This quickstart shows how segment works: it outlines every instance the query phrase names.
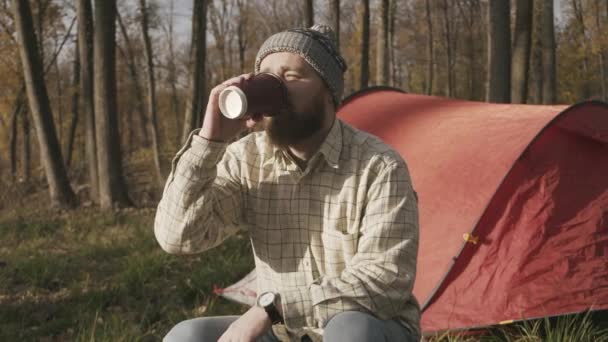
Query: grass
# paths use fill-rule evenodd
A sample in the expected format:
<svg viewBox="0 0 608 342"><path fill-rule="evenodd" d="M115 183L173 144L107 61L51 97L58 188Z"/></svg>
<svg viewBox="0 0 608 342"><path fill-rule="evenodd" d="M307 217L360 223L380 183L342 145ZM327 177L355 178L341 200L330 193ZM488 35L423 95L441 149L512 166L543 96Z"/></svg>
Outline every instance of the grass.
<svg viewBox="0 0 608 342"><path fill-rule="evenodd" d="M69 212L59 212L21 207L0 211L0 341L159 341L173 325L182 320L200 316L243 313L246 308L217 297L212 293L213 285L226 286L241 278L254 267L248 240L242 236L236 236L221 246L205 253L193 256L174 256L166 254L157 246L153 233L154 209L131 209L112 212L102 212L97 209L81 209ZM599 323L587 314L531 321L493 329L483 335L449 334L427 337L427 341L447 342L500 341L530 342L535 341L589 341L608 342L608 332L605 321Z"/></svg>
<svg viewBox="0 0 608 342"><path fill-rule="evenodd" d="M593 315L589 312L584 313L567 315L557 317L537 319L515 323L509 325L493 327L489 329L482 331L471 332L465 331L459 334L451 333L445 333L434 336L427 337L425 341L434 342L471 342L475 341L492 342L608 342L608 330L605 313L597 313Z"/></svg>
<svg viewBox="0 0 608 342"><path fill-rule="evenodd" d="M154 209L138 209L104 213L94 208L62 213L18 208L0 212L0 341L158 341L173 325L182 320L204 315L238 314L244 311L244 307L217 297L212 293L213 285L226 286L248 273L254 266L247 240L240 236L231 239L221 246L206 253L194 256L174 256L166 254L157 246L152 229Z"/></svg>

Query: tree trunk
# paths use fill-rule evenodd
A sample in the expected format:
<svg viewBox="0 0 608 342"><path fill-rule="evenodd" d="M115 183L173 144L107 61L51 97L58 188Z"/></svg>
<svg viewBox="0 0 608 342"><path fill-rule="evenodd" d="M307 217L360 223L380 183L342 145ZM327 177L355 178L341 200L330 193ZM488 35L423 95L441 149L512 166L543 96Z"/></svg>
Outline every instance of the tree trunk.
<svg viewBox="0 0 608 342"><path fill-rule="evenodd" d="M310 27L314 25L314 13L313 0L304 0L305 10L305 18L306 22L305 23L306 27Z"/></svg>
<svg viewBox="0 0 608 342"><path fill-rule="evenodd" d="M388 13L389 15L389 0L381 0L380 5L380 26L377 32L376 69L376 85L387 85L388 81L388 74L389 46L388 47L389 40L388 28L389 20Z"/></svg>
<svg viewBox="0 0 608 342"><path fill-rule="evenodd" d="M93 22L91 0L77 0L77 7L78 29L78 51L80 63L80 95L82 112L84 117L84 129L85 147L87 162L88 175L90 186L90 197L93 202L98 202L99 198L99 178L97 158L97 149L95 119L93 73Z"/></svg>
<svg viewBox="0 0 608 342"><path fill-rule="evenodd" d="M31 174L31 144L30 133L31 131L29 118L29 114L26 110L21 112L22 132L22 145L21 160L22 174L22 178L24 182L28 182L30 178Z"/></svg>
<svg viewBox="0 0 608 342"><path fill-rule="evenodd" d="M489 102L504 103L510 103L510 84L511 76L510 69L511 65L510 60L511 53L510 30L510 6L509 1L499 0L489 0L488 13L488 67L487 90L486 100Z"/></svg>
<svg viewBox="0 0 608 342"><path fill-rule="evenodd" d="M38 51L40 58L41 65L45 66L45 59L44 34L44 20L47 7L50 2L49 0L42 2L42 0L35 0L36 11L37 15L35 19L36 21L35 27L36 31L36 36L38 37L37 42Z"/></svg>
<svg viewBox="0 0 608 342"><path fill-rule="evenodd" d="M160 150L158 132L156 101L156 90L154 70L152 46L148 32L148 9L146 5L146 0L140 0L142 38L143 38L146 62L147 84L147 97L148 121L149 123L148 128L152 141L154 160L157 176L159 186L162 187L165 182L165 178L162 172L160 157Z"/></svg>
<svg viewBox="0 0 608 342"><path fill-rule="evenodd" d="M116 0L94 0L94 20L95 24L94 37L94 86L97 151L99 174L100 205L104 209L109 209L115 206L131 206L127 193L127 188L122 175L122 163L118 120L117 116L115 60L115 40Z"/></svg>
<svg viewBox="0 0 608 342"><path fill-rule="evenodd" d="M397 87L398 79L398 65L396 56L397 48L395 44L396 40L395 29L396 18L397 4L397 0L390 0L389 8L388 21L388 36L389 56L388 60L389 76L389 82L390 86Z"/></svg>
<svg viewBox="0 0 608 342"><path fill-rule="evenodd" d="M31 11L28 0L13 0L15 24L19 40L19 48L30 108L36 129L42 161L49 187L51 206L65 208L72 208L76 206L76 197L71 188L63 162L60 146L56 135L51 108L45 83L43 66L37 51L36 38L34 34Z"/></svg>
<svg viewBox="0 0 608 342"><path fill-rule="evenodd" d="M447 97L454 97L454 74L452 69L453 63L453 53L452 30L450 18L449 8L449 4L447 0L443 0L443 4L442 9L443 10L444 34L446 50L446 72L448 81L447 84Z"/></svg>
<svg viewBox="0 0 608 342"><path fill-rule="evenodd" d="M607 95L606 72L606 64L605 57L606 53L605 48L605 43L602 39L602 34L605 28L605 23L606 17L602 17L602 9L600 6L599 0L595 0L594 3L595 9L596 31L596 38L598 41L599 50L598 53L598 59L600 70L600 74L601 94L600 98L605 101L607 100L606 95ZM608 10L608 1L605 6Z"/></svg>
<svg viewBox="0 0 608 342"><path fill-rule="evenodd" d="M340 50L340 0L330 0L330 9L332 24L332 28L335 33L336 39L336 46L339 52Z"/></svg>
<svg viewBox="0 0 608 342"><path fill-rule="evenodd" d="M171 100L172 110L175 117L175 132L179 132L179 131L182 126L180 116L181 116L180 112L179 99L177 89L177 69L175 61L176 58L173 40L174 39L173 28L174 6L174 0L170 0L170 14L171 12L169 23L169 50L170 58L168 68L168 80L170 84L171 90ZM177 133L176 135L175 146L179 145L180 138L180 134Z"/></svg>
<svg viewBox="0 0 608 342"><path fill-rule="evenodd" d="M247 49L248 43L247 34L246 30L248 25L249 17L249 11L248 2L245 0L237 0L237 5L239 12L239 16L237 26L237 38L239 58L239 68L241 74L245 73L245 53Z"/></svg>
<svg viewBox="0 0 608 342"><path fill-rule="evenodd" d="M228 79L229 70L227 60L229 57L227 54L226 43L230 41L228 35L226 28L227 12L227 2L221 2L221 12L218 10L213 1L208 4L210 27L215 43L215 47L218 54L216 58L219 59L220 69L220 76L222 81Z"/></svg>
<svg viewBox="0 0 608 342"><path fill-rule="evenodd" d="M139 79L133 48L133 47L121 17L117 12L117 21L126 46L126 53L121 50L119 50L122 54L126 61L126 62L132 82L138 116L139 116L140 126L140 130L143 135L143 142L146 147L150 146L150 139L147 127L148 127L148 119L146 115L145 107L143 99L144 95ZM129 148L133 148L133 146L129 146Z"/></svg>
<svg viewBox="0 0 608 342"><path fill-rule="evenodd" d="M535 1L533 4L533 21L532 44L530 62L530 84L528 98L528 103L541 104L542 102L543 79L542 60L542 32L541 17L543 4L539 1Z"/></svg>
<svg viewBox="0 0 608 342"><path fill-rule="evenodd" d="M72 117L70 125L66 155L66 166L68 170L71 164L73 153L73 149L78 121L79 113L79 90L80 68L79 43L77 39L76 44L76 50L75 57L73 65L72 82L72 100L71 107Z"/></svg>
<svg viewBox="0 0 608 342"><path fill-rule="evenodd" d="M602 61L602 68L601 72L602 78L602 84L604 84L603 93L603 100L608 102L608 65L607 61L608 55L608 47L605 41L602 47L602 51L601 55ZM608 1L604 7L605 12L604 16L603 25L604 29L602 31L603 33L608 23Z"/></svg>
<svg viewBox="0 0 608 342"><path fill-rule="evenodd" d="M526 103L528 91L528 78L530 55L532 31L533 5L533 0L517 0L515 31L514 30L512 60L512 76L511 80L512 84L511 95L511 99L513 103Z"/></svg>
<svg viewBox="0 0 608 342"><path fill-rule="evenodd" d="M541 13L542 55L543 83L543 104L555 104L557 101L556 76L556 52L554 28L554 12L553 1L544 1L543 9ZM584 64L585 75L588 75L588 68L586 64L587 57L585 57L585 66ZM584 25L583 28L583 40L585 40L584 35Z"/></svg>
<svg viewBox="0 0 608 342"><path fill-rule="evenodd" d="M57 101L57 110L58 120L57 131L58 139L60 146L63 146L63 113L63 91L62 93L63 88L61 80L61 73L59 67L59 63L57 58L54 63L55 70L56 76L56 84L55 89L56 87L55 93Z"/></svg>
<svg viewBox="0 0 608 342"><path fill-rule="evenodd" d="M433 92L434 65L434 52L433 29L431 13L430 0L425 0L425 14L428 32L427 39L427 59L426 82L425 93L430 96Z"/></svg>
<svg viewBox="0 0 608 342"><path fill-rule="evenodd" d="M186 104L186 110L182 135L182 142L186 141L191 131L198 127L202 124L202 118L206 96L205 83L206 36L206 12L207 0L194 1L192 28L192 42L190 62L191 68L189 95Z"/></svg>
<svg viewBox="0 0 608 342"><path fill-rule="evenodd" d="M476 98L475 90L476 78L475 65L476 55L475 32L474 28L476 19L477 17L474 12L474 4L468 1L464 3L468 7L466 11L463 7L463 0L458 0L456 3L458 7L460 16L464 18L467 29L466 40L467 49L466 50L468 75L467 80L467 98L472 100Z"/></svg>
<svg viewBox="0 0 608 342"><path fill-rule="evenodd" d="M360 79L360 89L367 88L369 83L369 47L370 15L369 0L361 0L362 7L361 18L362 31L361 44L361 61L360 68L361 66Z"/></svg>
<svg viewBox="0 0 608 342"><path fill-rule="evenodd" d="M18 128L19 116L23 110L23 93L20 93L17 98L13 106L13 110L11 115L10 124L11 131L9 137L9 147L11 174L11 178L14 182L16 180L17 172L17 150L18 132Z"/></svg>

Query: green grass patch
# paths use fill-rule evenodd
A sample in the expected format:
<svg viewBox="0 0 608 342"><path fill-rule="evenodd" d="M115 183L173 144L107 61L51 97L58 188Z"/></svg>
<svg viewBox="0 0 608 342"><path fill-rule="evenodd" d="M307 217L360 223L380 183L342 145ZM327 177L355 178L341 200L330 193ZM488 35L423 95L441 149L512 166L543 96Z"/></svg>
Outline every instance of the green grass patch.
<svg viewBox="0 0 608 342"><path fill-rule="evenodd" d="M175 256L166 254L157 244L153 232L154 209L132 209L106 213L95 209L84 209L68 212L56 212L26 208L18 208L0 212L0 341L159 341L172 326L185 319L202 316L236 314L242 313L247 308L218 297L212 293L214 285L225 287L248 273L254 267L248 239L240 235L205 253L192 256ZM595 320L593 315L587 314L518 323L489 330L483 335L465 335L447 334L426 338L430 341L456 342L475 341L608 341L605 316Z"/></svg>
<svg viewBox="0 0 608 342"><path fill-rule="evenodd" d="M206 253L194 256L175 256L166 254L156 243L153 233L154 210L144 209L109 212L87 209L64 213L40 210L35 212L19 209L0 213L0 341L38 341L43 339L73 341L159 341L174 324L182 320L204 315L239 314L246 308L217 297L212 293L213 285L226 286L248 273L254 267L248 240L242 237L232 238L223 245Z"/></svg>

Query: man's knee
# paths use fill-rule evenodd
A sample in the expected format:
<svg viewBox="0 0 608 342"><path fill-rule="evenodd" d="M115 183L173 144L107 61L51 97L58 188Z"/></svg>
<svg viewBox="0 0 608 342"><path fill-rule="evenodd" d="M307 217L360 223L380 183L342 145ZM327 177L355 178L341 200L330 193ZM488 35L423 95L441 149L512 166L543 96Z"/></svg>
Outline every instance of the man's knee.
<svg viewBox="0 0 608 342"><path fill-rule="evenodd" d="M380 321L376 318L370 315L360 312L344 312L335 316L329 321L324 330L323 336L323 340L328 342L349 341L355 342L372 341L384 341L383 327Z"/></svg>
<svg viewBox="0 0 608 342"><path fill-rule="evenodd" d="M219 317L209 317L207 318L200 318L183 321L174 326L164 338L163 342L216 342L230 324L227 320Z"/></svg>

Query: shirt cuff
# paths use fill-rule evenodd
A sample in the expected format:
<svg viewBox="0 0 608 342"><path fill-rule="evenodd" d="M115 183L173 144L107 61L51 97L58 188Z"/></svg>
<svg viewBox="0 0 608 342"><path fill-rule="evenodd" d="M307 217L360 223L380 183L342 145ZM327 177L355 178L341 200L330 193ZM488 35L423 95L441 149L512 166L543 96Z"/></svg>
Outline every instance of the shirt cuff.
<svg viewBox="0 0 608 342"><path fill-rule="evenodd" d="M185 143L172 160L172 174L174 174L177 164L180 160L191 166L198 167L209 166L214 168L221 159L229 143L212 141L204 138L198 135L200 129L196 129L190 133Z"/></svg>
<svg viewBox="0 0 608 342"><path fill-rule="evenodd" d="M316 326L313 314L312 302L311 302L309 290L308 288L297 288L297 289L282 291L280 293L280 297L283 314L283 318L285 322L286 327L292 330L304 327L312 327Z"/></svg>

